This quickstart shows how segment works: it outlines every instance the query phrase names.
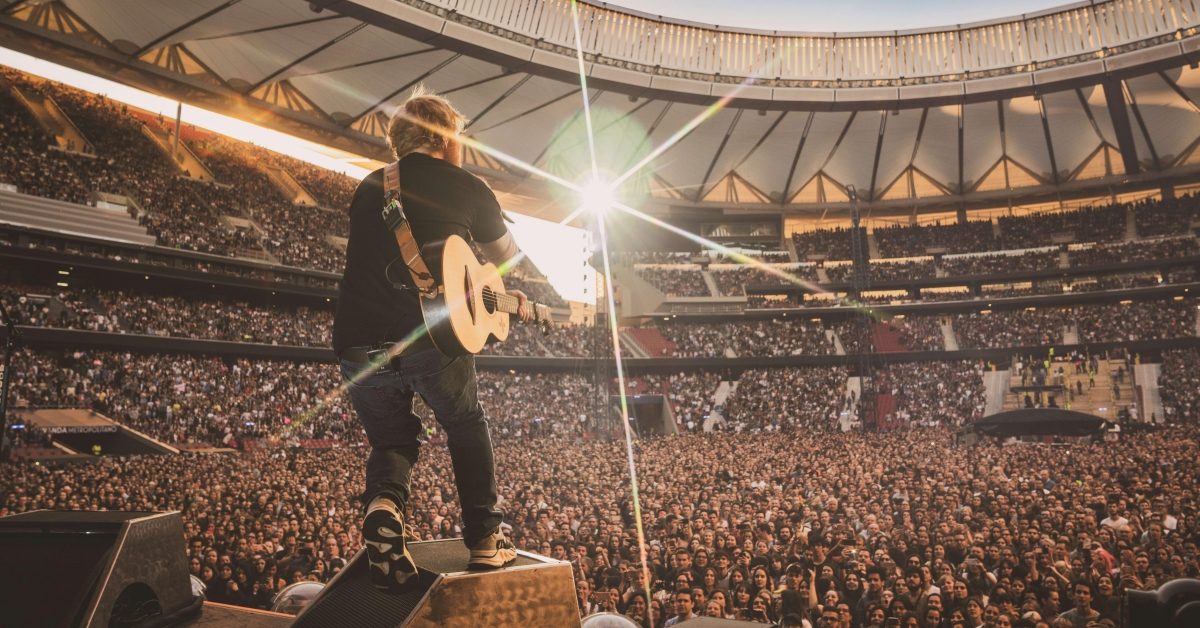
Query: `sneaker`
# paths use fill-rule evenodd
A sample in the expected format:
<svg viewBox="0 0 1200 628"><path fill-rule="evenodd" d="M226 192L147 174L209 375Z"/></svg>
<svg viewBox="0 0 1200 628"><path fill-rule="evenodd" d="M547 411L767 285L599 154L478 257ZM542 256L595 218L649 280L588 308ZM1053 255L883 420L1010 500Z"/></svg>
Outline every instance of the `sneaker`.
<svg viewBox="0 0 1200 628"><path fill-rule="evenodd" d="M484 570L497 569L513 563L517 557L515 546L497 529L470 547L470 559L468 563L468 570Z"/></svg>
<svg viewBox="0 0 1200 628"><path fill-rule="evenodd" d="M372 583L378 589L392 593L405 585L417 575L417 569L414 561L406 546L404 522L398 511L390 501L385 501L379 506L374 505L363 521L363 536L367 551L369 563L369 571Z"/></svg>

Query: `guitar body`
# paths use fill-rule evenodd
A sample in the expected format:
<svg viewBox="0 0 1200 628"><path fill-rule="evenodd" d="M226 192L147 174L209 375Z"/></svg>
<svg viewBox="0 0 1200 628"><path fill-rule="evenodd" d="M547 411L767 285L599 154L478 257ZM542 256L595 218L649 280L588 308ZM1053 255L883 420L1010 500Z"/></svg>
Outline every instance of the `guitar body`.
<svg viewBox="0 0 1200 628"><path fill-rule="evenodd" d="M506 293L497 267L493 264L480 264L468 243L456 234L435 245L425 247L423 258L431 260L439 260L441 288L435 296L420 298L422 313L430 335L437 349L445 355L453 357L478 353L491 339L503 342L510 334L510 314L500 310L495 301Z"/></svg>

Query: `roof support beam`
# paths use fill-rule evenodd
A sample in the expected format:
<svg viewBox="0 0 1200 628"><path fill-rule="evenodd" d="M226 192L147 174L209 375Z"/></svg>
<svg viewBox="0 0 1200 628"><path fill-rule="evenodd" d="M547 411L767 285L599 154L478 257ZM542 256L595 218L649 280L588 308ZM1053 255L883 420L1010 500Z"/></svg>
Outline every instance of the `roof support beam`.
<svg viewBox="0 0 1200 628"><path fill-rule="evenodd" d="M348 127L354 122L381 106L399 94L419 83L433 74L439 71L460 57L460 54L454 54L432 68L394 90L358 114L347 120L346 126Z"/></svg>
<svg viewBox="0 0 1200 628"><path fill-rule="evenodd" d="M482 118L510 96L532 78L532 75L527 74L519 80L519 81L504 92L498 97L494 99L479 112L473 119L469 120L463 131L469 129L474 123Z"/></svg>
<svg viewBox="0 0 1200 628"><path fill-rule="evenodd" d="M479 130L474 133L476 134L486 132L493 129L528 115L544 108L552 105L566 98L579 94L583 88L574 88L554 98L521 112L515 114L501 121ZM487 109L491 109L504 99L504 96L491 104ZM477 120L481 118L483 114L488 112L486 110L477 117Z"/></svg>
<svg viewBox="0 0 1200 628"><path fill-rule="evenodd" d="M1003 169L1005 185L1005 190L1011 190L1011 185L1009 176L1006 132L1005 119L1003 107L1003 100L997 99L996 104L997 108L998 124L1002 153L1001 162Z"/></svg>
<svg viewBox="0 0 1200 628"><path fill-rule="evenodd" d="M798 162L802 151L804 147L815 116L815 111L810 111L795 153L782 190L782 197L780 201L780 205L788 205L791 199L791 187Z"/></svg>
<svg viewBox="0 0 1200 628"><path fill-rule="evenodd" d="M876 192L876 185L882 146L886 130L886 126L887 120L890 114L889 110L880 110L881 117L874 156L870 185L867 191L867 195L870 200L875 200Z"/></svg>
<svg viewBox="0 0 1200 628"><path fill-rule="evenodd" d="M762 145L774 131L789 112L781 112L777 117L749 151L729 170L735 171L743 165ZM712 190L703 190L700 197L701 199L708 194ZM768 194L764 193L763 196L769 198ZM714 183L713 188L718 184ZM756 186L751 186L757 188Z"/></svg>
<svg viewBox="0 0 1200 628"><path fill-rule="evenodd" d="M561 126L553 135L546 145L530 163L536 165L540 163L552 147L564 133L573 126L574 122L580 116L584 114L582 110ZM614 125L625 120L642 108L655 101L649 99L645 99L640 103L629 111L599 127L594 129L595 138L599 136ZM599 96L605 92L597 91L595 95L590 101L591 105L594 106Z"/></svg>
<svg viewBox="0 0 1200 628"><path fill-rule="evenodd" d="M248 94L293 68L323 51L353 35L366 27L366 23L359 23L336 37L320 45L283 66L262 79L246 90Z"/></svg>
<svg viewBox="0 0 1200 628"><path fill-rule="evenodd" d="M958 109L957 149L958 171L958 176L957 191L960 195L966 193L965 186L965 164L964 143L965 105L960 103Z"/></svg>
<svg viewBox="0 0 1200 628"><path fill-rule="evenodd" d="M822 174L840 147L859 112L855 111L851 113L829 152L818 170Z"/></svg>
<svg viewBox="0 0 1200 628"><path fill-rule="evenodd" d="M321 74L329 74L345 70L352 69L424 54L441 50L440 48L434 47L429 47L412 51L353 63L335 67L315 72L309 72L297 74L292 77L293 78L300 76L309 76Z"/></svg>
<svg viewBox="0 0 1200 628"><path fill-rule="evenodd" d="M668 101L658 114L653 122L650 126L625 164L624 169L629 169L638 163L642 150L650 144L653 136L671 109L674 103Z"/></svg>
<svg viewBox="0 0 1200 628"><path fill-rule="evenodd" d="M1052 137L1045 107L1044 99L1040 95L1035 97L1037 101L1049 158L1051 169L1051 181L1056 185L1060 182L1055 153L1053 146Z"/></svg>
<svg viewBox="0 0 1200 628"><path fill-rule="evenodd" d="M274 24L267 26L244 30L205 36L196 38L192 41L206 41L243 36L247 35L264 33L333 20L342 19L346 16L334 15L278 24Z"/></svg>
<svg viewBox="0 0 1200 628"><path fill-rule="evenodd" d="M451 88L441 92L441 96L447 96L456 92L476 87L493 81L498 80L517 74L517 70L506 70L496 75L486 78L477 80Z"/></svg>
<svg viewBox="0 0 1200 628"><path fill-rule="evenodd" d="M1128 88L1128 84L1122 81L1121 86L1126 98L1127 98L1135 120L1145 140L1148 149L1151 155L1156 170L1162 170L1162 164L1150 134L1146 126L1135 96L1132 91Z"/></svg>
<svg viewBox="0 0 1200 628"><path fill-rule="evenodd" d="M1188 103L1194 113L1200 113L1200 105L1198 105L1194 99L1164 72L1160 70L1157 74L1178 96Z"/></svg>
<svg viewBox="0 0 1200 628"><path fill-rule="evenodd" d="M720 144L714 153L709 165L697 189L694 200L699 201L703 199L710 177L734 130L745 110L739 109L732 120L723 137Z"/></svg>
<svg viewBox="0 0 1200 628"><path fill-rule="evenodd" d="M158 46L172 37L205 20L239 3L242 0L227 0L226 2L213 8L178 26L151 41L133 53L128 56L134 60L146 52Z"/></svg>
<svg viewBox="0 0 1200 628"><path fill-rule="evenodd" d="M1120 79L1108 78L1101 83L1108 109L1118 143L1118 148L1122 156L1125 172L1129 174L1136 174L1141 170L1121 83Z"/></svg>

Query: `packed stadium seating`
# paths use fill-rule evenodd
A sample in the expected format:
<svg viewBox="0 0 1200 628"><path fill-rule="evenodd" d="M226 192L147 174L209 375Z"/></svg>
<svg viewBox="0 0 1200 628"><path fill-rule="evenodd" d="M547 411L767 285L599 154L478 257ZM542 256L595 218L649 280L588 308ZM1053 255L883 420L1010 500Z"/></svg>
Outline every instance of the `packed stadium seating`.
<svg viewBox="0 0 1200 628"><path fill-rule="evenodd" d="M698 297L711 296L711 292L699 268L682 268L645 266L637 268L637 274L643 279L652 284L664 293L670 296L689 297Z"/></svg>
<svg viewBox="0 0 1200 628"><path fill-rule="evenodd" d="M991 223L987 221L974 221L961 224L918 226L901 226L877 228L874 233L882 257L904 257L925 255L929 248L938 248L947 253L961 253L993 250L997 248Z"/></svg>

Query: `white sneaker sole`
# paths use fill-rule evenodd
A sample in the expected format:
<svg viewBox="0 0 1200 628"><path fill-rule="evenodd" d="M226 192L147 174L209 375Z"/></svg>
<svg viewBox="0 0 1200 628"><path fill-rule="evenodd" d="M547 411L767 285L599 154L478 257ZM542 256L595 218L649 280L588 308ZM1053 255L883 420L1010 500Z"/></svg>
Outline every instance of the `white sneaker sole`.
<svg viewBox="0 0 1200 628"><path fill-rule="evenodd" d="M378 589L389 591L405 585L417 575L417 569L414 561L406 546L402 526L385 511L375 511L368 514L364 524L364 542L366 546L372 583Z"/></svg>

